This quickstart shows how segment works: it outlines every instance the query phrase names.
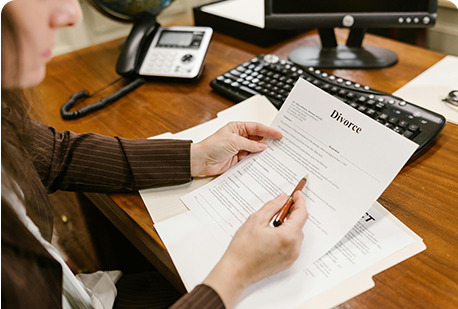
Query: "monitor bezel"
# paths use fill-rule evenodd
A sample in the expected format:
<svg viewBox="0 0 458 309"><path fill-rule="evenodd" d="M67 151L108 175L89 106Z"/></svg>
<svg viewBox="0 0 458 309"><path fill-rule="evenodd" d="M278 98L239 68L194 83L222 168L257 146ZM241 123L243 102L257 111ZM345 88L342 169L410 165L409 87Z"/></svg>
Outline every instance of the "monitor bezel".
<svg viewBox="0 0 458 309"><path fill-rule="evenodd" d="M330 28L389 28L393 27L400 28L426 28L434 26L437 16L437 0L430 0L429 5L429 10L424 12L382 12L352 13L348 12L344 13L318 13L282 14L276 14L272 12L272 0L265 0L264 6L265 8L265 29L280 29L284 30L291 29ZM346 16L353 16L353 22L351 26L346 25L343 20ZM415 18L419 19L418 23L413 22ZM409 23L406 22L408 17L412 21ZM428 19L428 24L423 21ZM402 18L403 22L399 22Z"/></svg>

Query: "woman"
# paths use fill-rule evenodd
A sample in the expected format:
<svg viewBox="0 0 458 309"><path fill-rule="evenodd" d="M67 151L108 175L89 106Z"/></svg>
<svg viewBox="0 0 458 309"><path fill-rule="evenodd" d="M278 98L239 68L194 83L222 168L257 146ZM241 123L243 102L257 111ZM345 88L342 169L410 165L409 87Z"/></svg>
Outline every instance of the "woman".
<svg viewBox="0 0 458 309"><path fill-rule="evenodd" d="M194 176L221 174L249 153L262 151L267 146L260 141L263 137L281 139L281 133L260 124L250 123L231 123L200 143L193 144L189 141L134 140L106 137L94 134L76 134L68 131L60 133L28 118L23 91L41 82L45 74L45 64L51 57L51 50L57 29L77 23L82 14L76 0L15 0L5 5L2 11L2 223L2 305L6 308L108 308L113 306L119 273L105 272L75 277L65 263L57 250L50 243L52 231L52 215L46 193L62 190L104 192L117 192L137 190L155 185L188 181ZM242 292L248 285L291 266L298 255L303 236L302 229L307 217L303 196L299 192L294 196L295 206L288 221L278 228L269 227L269 221L287 200L285 193L269 202L260 210L251 216L235 235L225 254L201 285L175 303L172 308L230 308L234 306Z"/></svg>

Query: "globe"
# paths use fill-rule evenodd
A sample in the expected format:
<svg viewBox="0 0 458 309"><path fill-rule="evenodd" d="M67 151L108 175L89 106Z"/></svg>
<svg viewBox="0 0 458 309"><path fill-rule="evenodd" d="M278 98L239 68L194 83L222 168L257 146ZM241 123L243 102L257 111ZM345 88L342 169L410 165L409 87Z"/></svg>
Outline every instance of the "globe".
<svg viewBox="0 0 458 309"><path fill-rule="evenodd" d="M117 20L123 22L133 22L141 16L148 14L152 16L157 16L163 9L167 7L171 4L173 0L89 0L90 3L99 11L103 14L112 19Z"/></svg>

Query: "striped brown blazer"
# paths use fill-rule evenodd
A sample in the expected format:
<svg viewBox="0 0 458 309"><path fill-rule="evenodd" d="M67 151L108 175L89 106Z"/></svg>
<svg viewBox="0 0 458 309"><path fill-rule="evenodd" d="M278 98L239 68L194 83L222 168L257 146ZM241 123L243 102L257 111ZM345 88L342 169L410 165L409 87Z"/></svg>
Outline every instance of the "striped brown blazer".
<svg viewBox="0 0 458 309"><path fill-rule="evenodd" d="M54 129L37 122L32 122L30 131L31 141L28 150L32 163L37 171L34 192L35 203L28 205L27 213L40 229L44 238L50 241L52 233L52 215L47 194L59 190L108 193L133 191L161 184L169 184L190 181L190 141L172 140L134 140L117 137L113 138L90 133L78 134L67 131L61 133ZM4 203L2 198L2 307L19 308L29 307L26 303L32 301L26 298L29 291L39 289L40 300L32 303L34 308L61 308L61 273L60 266L34 238ZM200 285L173 305L173 309L186 308L224 308L222 301L215 291L204 285ZM39 282L45 281L47 285L37 285L34 276L41 276Z"/></svg>

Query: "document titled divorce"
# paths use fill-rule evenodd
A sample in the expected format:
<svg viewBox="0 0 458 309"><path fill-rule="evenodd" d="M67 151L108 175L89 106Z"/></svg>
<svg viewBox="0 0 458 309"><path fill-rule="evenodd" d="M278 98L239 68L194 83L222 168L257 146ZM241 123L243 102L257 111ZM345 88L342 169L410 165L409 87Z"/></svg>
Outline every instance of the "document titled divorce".
<svg viewBox="0 0 458 309"><path fill-rule="evenodd" d="M283 132L282 140L265 140L269 148L261 153L250 155L214 181L183 197L182 200L201 222L223 246L227 247L234 234L250 215L284 191L289 195L302 177L308 174L308 182L303 192L310 217L303 228L305 236L300 256L296 265L302 268L317 260L338 243L374 203L398 173L416 149L418 145L393 131L304 80L299 79L271 126Z"/></svg>

